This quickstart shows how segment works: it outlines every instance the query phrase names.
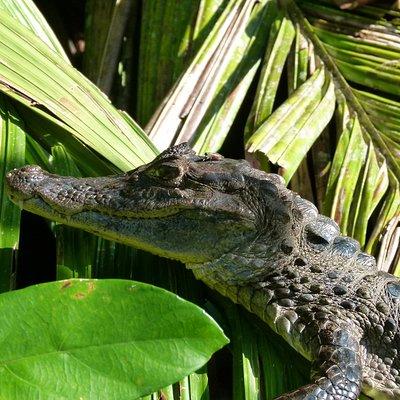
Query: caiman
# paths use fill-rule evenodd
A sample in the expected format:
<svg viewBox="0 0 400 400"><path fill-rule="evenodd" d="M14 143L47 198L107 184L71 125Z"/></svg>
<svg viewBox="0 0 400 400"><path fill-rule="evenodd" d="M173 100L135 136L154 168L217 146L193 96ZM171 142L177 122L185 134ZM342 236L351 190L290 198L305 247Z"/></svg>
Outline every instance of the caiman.
<svg viewBox="0 0 400 400"><path fill-rule="evenodd" d="M50 219L162 256L182 261L197 277L209 286L257 315L299 352L312 363L311 383L292 392L279 396L278 400L352 400L357 398L361 391L375 399L400 399L400 332L399 323L400 281L392 275L377 270L375 259L361 251L357 241L341 235L337 223L319 213L313 204L287 189L279 176L254 169L247 161L228 159L218 154L196 155L187 144L179 144L166 150L151 162L124 174L95 178L76 178L53 175L36 166L26 166L8 173L6 179L11 199L25 209Z"/></svg>

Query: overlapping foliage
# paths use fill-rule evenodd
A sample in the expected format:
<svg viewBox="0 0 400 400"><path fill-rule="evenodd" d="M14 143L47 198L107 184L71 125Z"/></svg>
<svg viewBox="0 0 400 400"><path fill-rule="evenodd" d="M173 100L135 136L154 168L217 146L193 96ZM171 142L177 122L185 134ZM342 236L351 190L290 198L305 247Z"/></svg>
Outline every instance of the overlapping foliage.
<svg viewBox="0 0 400 400"><path fill-rule="evenodd" d="M339 9L328 0L247 0L145 1L140 9L138 1L118 2L112 7L95 8L95 1L88 1L86 43L85 74L100 84L118 105L129 111L146 130L148 137L127 114L116 110L98 89L71 67L59 45L38 11L29 1L4 1L0 2L0 76L2 132L1 148L1 180L6 171L25 162L41 164L49 170L72 175L98 175L129 169L149 160L160 150L174 143L188 141L199 152L218 151L225 141L235 142L236 154L243 152L249 160L264 169L280 172L292 188L316 203L323 212L337 220L343 232L358 239L367 251L377 255L381 268L395 270L399 267L400 162L400 102L399 83L400 35L396 24L400 12L389 5L364 6L351 12ZM207 307L225 328L231 339L233 359L233 399L271 399L275 395L296 386L307 374L307 367L276 338L241 310L208 293ZM132 277L167 287L198 303L204 304L204 289L186 272L131 249L60 226L54 226L58 249L57 277ZM1 191L1 287L4 292L13 287L15 251L18 245L19 213ZM177 386L165 388L162 393L166 399L208 399L207 373L203 371L183 379ZM118 52L109 53L110 41L119 37Z"/></svg>

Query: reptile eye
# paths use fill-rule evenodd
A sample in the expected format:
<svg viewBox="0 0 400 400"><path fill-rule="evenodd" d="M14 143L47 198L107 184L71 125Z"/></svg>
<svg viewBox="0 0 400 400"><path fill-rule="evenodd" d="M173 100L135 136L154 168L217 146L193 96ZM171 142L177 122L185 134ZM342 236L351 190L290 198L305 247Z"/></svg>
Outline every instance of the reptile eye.
<svg viewBox="0 0 400 400"><path fill-rule="evenodd" d="M164 164L157 166L147 171L148 175L149 175L154 178L166 181L172 181L176 179L181 176L181 171L179 167L175 165L169 164Z"/></svg>

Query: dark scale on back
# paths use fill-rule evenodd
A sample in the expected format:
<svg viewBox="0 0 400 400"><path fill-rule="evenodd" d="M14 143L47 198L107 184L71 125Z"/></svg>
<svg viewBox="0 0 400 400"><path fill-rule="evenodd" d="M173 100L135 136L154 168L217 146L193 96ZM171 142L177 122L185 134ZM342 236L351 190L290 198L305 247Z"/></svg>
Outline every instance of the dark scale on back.
<svg viewBox="0 0 400 400"><path fill-rule="evenodd" d="M278 400L355 400L362 391L376 399L400 399L399 317L400 283L395 276L377 271L374 258L360 251L359 243L341 235L335 222L321 215L311 203L285 188L280 177L253 169L246 161L226 159L216 154L198 156L184 143L167 150L150 163L125 174L103 178L74 178L51 175L37 167L25 167L7 174L8 190L12 199L27 210L117 241L184 262L206 284L252 311L265 321L293 347L312 362L311 383L293 392L280 396Z"/></svg>

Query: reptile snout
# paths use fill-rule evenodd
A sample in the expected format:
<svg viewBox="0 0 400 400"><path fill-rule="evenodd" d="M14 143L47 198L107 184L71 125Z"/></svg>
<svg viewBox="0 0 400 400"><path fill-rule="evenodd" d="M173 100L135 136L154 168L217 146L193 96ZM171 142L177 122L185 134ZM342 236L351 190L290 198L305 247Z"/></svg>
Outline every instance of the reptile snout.
<svg viewBox="0 0 400 400"><path fill-rule="evenodd" d="M38 166L33 166L29 165L21 168L12 170L6 174L6 188L11 200L15 201L19 201L24 200L33 196L37 186L45 177L44 171Z"/></svg>

